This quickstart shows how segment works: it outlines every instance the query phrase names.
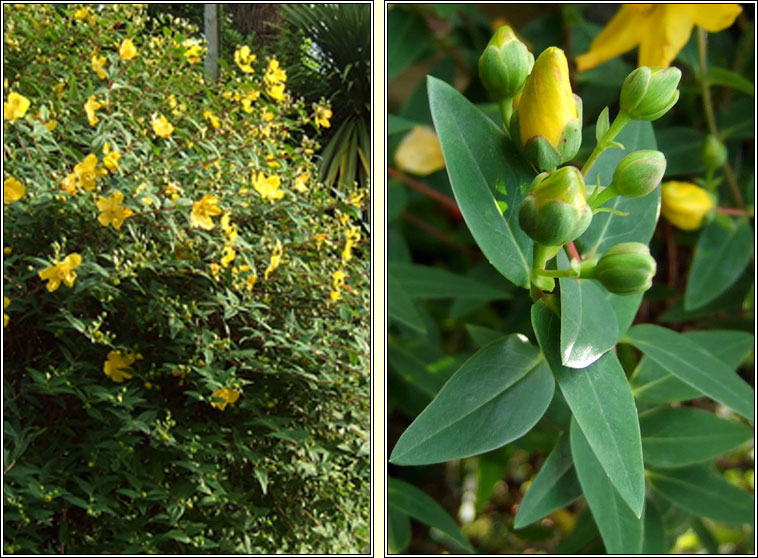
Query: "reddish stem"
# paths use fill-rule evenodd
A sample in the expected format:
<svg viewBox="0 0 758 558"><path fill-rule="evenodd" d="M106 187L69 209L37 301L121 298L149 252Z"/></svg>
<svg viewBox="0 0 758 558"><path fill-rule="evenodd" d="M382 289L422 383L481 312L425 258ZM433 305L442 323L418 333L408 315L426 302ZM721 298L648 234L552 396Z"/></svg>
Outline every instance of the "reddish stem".
<svg viewBox="0 0 758 558"><path fill-rule="evenodd" d="M566 243L566 248L569 253L570 256L580 262L582 261L577 249L573 241L572 241L567 244Z"/></svg>
<svg viewBox="0 0 758 558"><path fill-rule="evenodd" d="M408 176L392 167L388 167L387 172L389 177L396 178L408 186L414 189L436 201L446 208L454 219L460 220L463 217L455 200L435 190L427 185Z"/></svg>

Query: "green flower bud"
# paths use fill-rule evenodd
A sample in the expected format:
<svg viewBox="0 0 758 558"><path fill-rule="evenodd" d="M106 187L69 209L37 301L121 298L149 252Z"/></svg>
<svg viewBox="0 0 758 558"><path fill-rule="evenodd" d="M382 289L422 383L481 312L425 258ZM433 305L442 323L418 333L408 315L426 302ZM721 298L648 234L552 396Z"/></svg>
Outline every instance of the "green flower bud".
<svg viewBox="0 0 758 558"><path fill-rule="evenodd" d="M679 94L677 87L681 78L681 71L675 67L670 67L663 69L643 66L636 69L629 74L623 83L620 96L620 108L636 120L654 121L668 112L678 100Z"/></svg>
<svg viewBox="0 0 758 558"><path fill-rule="evenodd" d="M606 289L612 293L623 295L630 295L640 293L649 289L652 284L652 279L656 272L656 262L650 254L648 246L638 242L629 242L616 245L605 252L598 262L594 270L594 278L600 281Z"/></svg>
<svg viewBox="0 0 758 558"><path fill-rule="evenodd" d="M727 150L723 143L714 135L708 135L705 140L701 149L701 159L706 169L712 171L717 169L723 166L727 159Z"/></svg>
<svg viewBox="0 0 758 558"><path fill-rule="evenodd" d="M612 186L615 192L619 195L631 198L644 197L653 191L660 183L666 168L666 158L660 151L652 150L640 150L626 155L620 162L614 171Z"/></svg>
<svg viewBox="0 0 758 558"><path fill-rule="evenodd" d="M516 36L510 26L502 26L494 34L481 56L478 63L480 79L485 87L498 99L515 97L521 92L534 63L534 58L527 48Z"/></svg>
<svg viewBox="0 0 758 558"><path fill-rule="evenodd" d="M519 225L535 241L546 246L561 246L579 237L588 227L592 218L592 211L587 203L585 186L580 170L569 166L552 173L542 173L536 177L532 184L532 189L523 200L519 209Z"/></svg>

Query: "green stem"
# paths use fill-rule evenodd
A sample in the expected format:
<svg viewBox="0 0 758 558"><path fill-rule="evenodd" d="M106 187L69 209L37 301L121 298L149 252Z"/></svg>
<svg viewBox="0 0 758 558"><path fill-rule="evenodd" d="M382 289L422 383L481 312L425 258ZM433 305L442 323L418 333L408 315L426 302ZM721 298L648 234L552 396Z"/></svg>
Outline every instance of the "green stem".
<svg viewBox="0 0 758 558"><path fill-rule="evenodd" d="M547 277L555 278L570 277L577 277L574 271L570 269L558 270L535 269L535 274L540 276Z"/></svg>
<svg viewBox="0 0 758 558"><path fill-rule="evenodd" d="M513 97L507 97L499 100L499 107L505 131L507 136L510 137L510 129L509 131L511 117L513 112Z"/></svg>
<svg viewBox="0 0 758 558"><path fill-rule="evenodd" d="M599 191L596 191L592 197L588 202L593 211L595 210L611 199L618 196L618 195L614 188L611 185Z"/></svg>
<svg viewBox="0 0 758 558"><path fill-rule="evenodd" d="M586 177L590 169L599 157L610 145L621 130L631 121L631 117L627 113L622 110L617 115L610 127L598 142L590 156L587 160L582 168L582 175Z"/></svg>

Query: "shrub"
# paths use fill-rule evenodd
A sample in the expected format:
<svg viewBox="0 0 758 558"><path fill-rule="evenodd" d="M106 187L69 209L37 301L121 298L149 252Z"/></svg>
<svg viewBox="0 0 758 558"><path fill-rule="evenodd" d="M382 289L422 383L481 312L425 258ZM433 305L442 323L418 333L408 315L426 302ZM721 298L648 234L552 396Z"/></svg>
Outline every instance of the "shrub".
<svg viewBox="0 0 758 558"><path fill-rule="evenodd" d="M139 5L4 6L4 259L5 533L6 552L89 553L235 553L360 551L368 545L369 484L368 241L362 213L369 203L367 189L330 190L315 180L316 114L329 107L309 105L287 93L285 76L275 58L261 59L243 45L213 83L206 82L201 68L205 47L195 27L165 15L155 26Z"/></svg>

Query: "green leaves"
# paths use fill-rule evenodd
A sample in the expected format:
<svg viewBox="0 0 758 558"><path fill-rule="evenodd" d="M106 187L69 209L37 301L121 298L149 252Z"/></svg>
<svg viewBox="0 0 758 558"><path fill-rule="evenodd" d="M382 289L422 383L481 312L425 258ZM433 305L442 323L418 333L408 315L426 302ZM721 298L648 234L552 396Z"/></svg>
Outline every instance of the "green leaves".
<svg viewBox="0 0 758 558"><path fill-rule="evenodd" d="M642 324L632 328L623 340L634 346L670 373L720 403L730 408L749 420L753 420L754 400L754 393L750 386L740 378L732 373L729 368L708 352L682 335L663 327L651 324Z"/></svg>
<svg viewBox="0 0 758 558"><path fill-rule="evenodd" d="M437 79L428 77L428 88L431 111L444 156L447 170L457 203L471 233L484 254L493 266L508 279L519 286L528 288L532 242L517 224L518 210L522 197L521 188L531 184L534 174L529 166L518 154L501 129L449 85Z"/></svg>
<svg viewBox="0 0 758 558"><path fill-rule="evenodd" d="M753 232L747 220L716 219L703 230L698 241L684 297L685 311L699 308L716 298L737 281L750 260L753 246Z"/></svg>
<svg viewBox="0 0 758 558"><path fill-rule="evenodd" d="M540 301L532 307L532 322L538 341L553 372L572 413L604 471L621 496L639 518L642 511L644 496L644 481L641 440L635 404L628 382L615 354L608 352L587 368L578 370L564 367L560 360L559 319Z"/></svg>
<svg viewBox="0 0 758 558"><path fill-rule="evenodd" d="M434 463L476 455L499 447L527 433L541 417L551 401L554 388L554 381L538 350L522 336L512 335L486 346L464 363L445 385L432 402L416 419L400 438L392 451L390 462L400 465L417 465Z"/></svg>
<svg viewBox="0 0 758 558"><path fill-rule="evenodd" d="M453 544L455 549L468 553L475 553L474 549L458 528L455 522L439 504L425 493L409 483L389 477L387 498L389 510L390 525L394 526L393 535L396 544L401 545L402 541L407 541L405 525L408 515L442 532L446 537L449 544Z"/></svg>
<svg viewBox="0 0 758 558"><path fill-rule="evenodd" d="M644 459L646 465L660 468L679 467L710 460L736 447L751 438L752 433L749 428L739 423L719 418L709 412L689 407L679 408L658 408L640 415L640 426Z"/></svg>

